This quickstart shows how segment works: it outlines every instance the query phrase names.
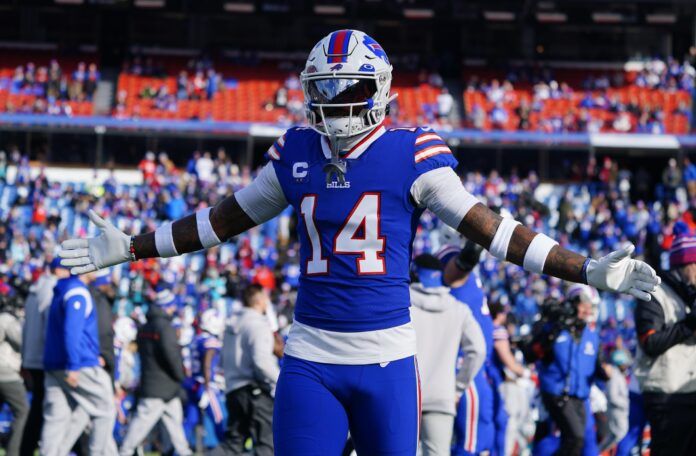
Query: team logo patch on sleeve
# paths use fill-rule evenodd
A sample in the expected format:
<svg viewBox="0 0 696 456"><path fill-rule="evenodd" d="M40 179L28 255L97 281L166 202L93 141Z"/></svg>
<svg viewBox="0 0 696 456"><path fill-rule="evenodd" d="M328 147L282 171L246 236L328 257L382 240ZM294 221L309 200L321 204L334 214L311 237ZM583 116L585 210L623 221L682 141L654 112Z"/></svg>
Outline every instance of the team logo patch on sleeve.
<svg viewBox="0 0 696 456"><path fill-rule="evenodd" d="M433 132L424 132L417 137L415 143L415 162L419 163L431 157L442 154L451 154L452 152L446 144L440 137L440 136Z"/></svg>

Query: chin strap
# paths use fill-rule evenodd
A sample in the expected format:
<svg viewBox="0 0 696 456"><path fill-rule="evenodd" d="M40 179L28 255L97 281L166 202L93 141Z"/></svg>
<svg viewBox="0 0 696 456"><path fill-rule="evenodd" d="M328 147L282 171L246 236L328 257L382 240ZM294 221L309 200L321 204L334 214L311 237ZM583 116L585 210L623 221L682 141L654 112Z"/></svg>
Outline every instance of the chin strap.
<svg viewBox="0 0 696 456"><path fill-rule="evenodd" d="M343 185L345 182L346 165L345 161L339 159L339 144L338 139L335 135L329 136L329 143L331 150L331 161L325 165L323 169L326 174L326 179L327 185L337 179L339 184Z"/></svg>

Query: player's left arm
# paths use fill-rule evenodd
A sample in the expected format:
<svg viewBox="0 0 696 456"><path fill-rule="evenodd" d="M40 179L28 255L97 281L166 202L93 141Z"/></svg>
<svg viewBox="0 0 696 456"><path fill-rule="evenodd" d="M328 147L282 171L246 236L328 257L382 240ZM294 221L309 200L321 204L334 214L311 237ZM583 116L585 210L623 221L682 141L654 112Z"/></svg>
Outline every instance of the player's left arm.
<svg viewBox="0 0 696 456"><path fill-rule="evenodd" d="M524 366L518 363L511 349L509 339L506 333L504 338L494 332L494 349L497 355L504 367L508 368L511 372L519 377L528 376L528 373ZM501 329L498 331L505 331L505 329Z"/></svg>
<svg viewBox="0 0 696 456"><path fill-rule="evenodd" d="M487 249L494 256L521 266L528 271L547 274L569 281L588 284L599 289L628 293L639 299L650 300L650 294L661 281L653 269L647 263L629 258L635 247L631 245L597 260L585 257L561 246L554 240L542 233L538 233L509 218L504 218L487 207L465 189L456 173L449 167L439 167L420 175L411 188L411 194L417 204L427 207L446 223L455 228L466 237Z"/></svg>
<svg viewBox="0 0 696 456"><path fill-rule="evenodd" d="M203 375L205 388L208 389L211 381L212 364L212 360L216 353L216 349L208 349L205 353L203 363Z"/></svg>
<svg viewBox="0 0 696 456"><path fill-rule="evenodd" d="M178 254L193 252L220 243L220 240L227 240L257 225L252 218L244 212L237 200L237 196L233 194L221 201L204 214L193 213L173 222L171 226L171 241ZM162 256L158 251L157 246L156 231L133 237L133 247L137 259L151 258ZM208 235L214 234L217 239L213 239L210 245L204 245L201 239L202 231L207 227ZM208 215L207 219L212 232L207 226L204 228L205 219L201 220L203 215Z"/></svg>

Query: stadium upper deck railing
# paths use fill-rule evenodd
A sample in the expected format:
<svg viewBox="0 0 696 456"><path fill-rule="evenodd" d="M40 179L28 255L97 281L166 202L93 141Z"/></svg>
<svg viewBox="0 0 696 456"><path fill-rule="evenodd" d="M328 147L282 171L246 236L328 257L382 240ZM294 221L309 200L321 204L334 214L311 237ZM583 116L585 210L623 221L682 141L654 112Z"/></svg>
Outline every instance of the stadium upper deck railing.
<svg viewBox="0 0 696 456"><path fill-rule="evenodd" d="M110 117L66 117L46 115L0 114L0 131L38 131L60 133L147 135L242 139L251 137L261 139L276 138L284 133L286 127L275 124L243 122L213 121L191 121L155 119L121 120ZM456 129L449 131L438 131L453 147L547 147L551 146L570 149L604 148L669 150L688 149L696 149L696 134L680 135L625 134L615 133L549 133L522 131L484 131L465 129Z"/></svg>

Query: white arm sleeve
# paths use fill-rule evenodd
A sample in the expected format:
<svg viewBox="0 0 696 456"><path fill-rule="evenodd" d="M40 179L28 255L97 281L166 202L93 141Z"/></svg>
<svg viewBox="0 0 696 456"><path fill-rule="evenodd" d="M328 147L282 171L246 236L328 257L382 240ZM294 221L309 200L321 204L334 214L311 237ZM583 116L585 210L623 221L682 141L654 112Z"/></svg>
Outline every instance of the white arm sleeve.
<svg viewBox="0 0 696 456"><path fill-rule="evenodd" d="M277 177L272 163L268 162L262 169L250 185L242 189L234 194L237 201L244 212L257 224L261 224L271 219L276 216L286 208L288 204Z"/></svg>
<svg viewBox="0 0 696 456"><path fill-rule="evenodd" d="M448 167L440 167L424 173L415 180L411 188L411 194L416 204L420 207L426 207L453 229L457 229L462 220L468 212L479 200L465 189L461 181L452 168Z"/></svg>

